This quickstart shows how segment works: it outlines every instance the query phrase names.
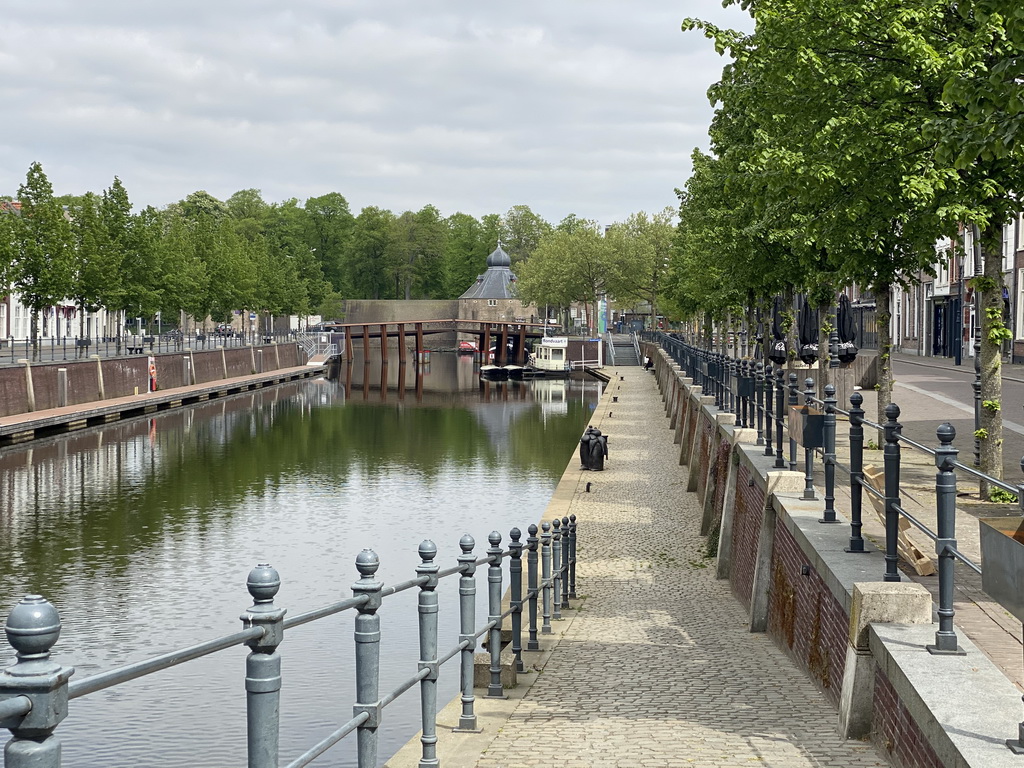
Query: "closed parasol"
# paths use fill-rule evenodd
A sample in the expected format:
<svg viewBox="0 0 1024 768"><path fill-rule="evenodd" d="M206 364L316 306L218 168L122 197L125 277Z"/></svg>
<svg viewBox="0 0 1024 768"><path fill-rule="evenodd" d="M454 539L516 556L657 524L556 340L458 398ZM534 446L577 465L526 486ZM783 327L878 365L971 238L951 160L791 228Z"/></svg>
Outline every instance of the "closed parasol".
<svg viewBox="0 0 1024 768"><path fill-rule="evenodd" d="M768 345L767 358L773 363L777 365L784 365L788 360L788 348L786 337L781 328L781 300L777 297L774 299L772 321L772 338Z"/></svg>
<svg viewBox="0 0 1024 768"><path fill-rule="evenodd" d="M805 299L801 307L798 318L798 333L799 341L798 356L804 363L811 365L817 361L819 352L818 335L819 329L818 325L817 314L811 307L809 302Z"/></svg>
<svg viewBox="0 0 1024 768"><path fill-rule="evenodd" d="M837 310L837 327L838 345L837 352L840 362L851 362L856 358L858 349L855 343L857 334L854 322L853 312L849 298L845 294L841 294Z"/></svg>

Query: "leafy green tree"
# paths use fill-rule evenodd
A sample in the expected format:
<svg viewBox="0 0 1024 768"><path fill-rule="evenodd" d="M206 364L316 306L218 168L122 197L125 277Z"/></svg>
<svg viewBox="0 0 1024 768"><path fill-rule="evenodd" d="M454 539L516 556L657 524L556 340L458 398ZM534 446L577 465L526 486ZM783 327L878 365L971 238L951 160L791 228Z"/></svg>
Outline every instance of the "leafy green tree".
<svg viewBox="0 0 1024 768"><path fill-rule="evenodd" d="M246 240L252 242L264 235L270 208L263 200L259 189L246 189L235 192L225 203L228 213L234 224L236 233Z"/></svg>
<svg viewBox="0 0 1024 768"><path fill-rule="evenodd" d="M486 269L486 258L489 253L484 237L484 228L474 216L458 212L445 219L447 230L446 245L443 256L443 298L454 298L459 296L474 284L476 277Z"/></svg>
<svg viewBox="0 0 1024 768"><path fill-rule="evenodd" d="M352 290L353 275L358 269L350 249L356 220L350 211L348 201L339 193L333 192L322 196L309 198L305 204L308 243L319 263L322 274L336 291L347 293Z"/></svg>
<svg viewBox="0 0 1024 768"><path fill-rule="evenodd" d="M393 238L395 216L388 210L370 206L364 208L356 218L351 247L352 261L352 279L354 295L365 298L379 299L392 297L395 283L395 250Z"/></svg>
<svg viewBox="0 0 1024 768"><path fill-rule="evenodd" d="M529 259L539 246L543 238L552 232L551 225L526 205L516 205L509 209L503 218L502 239L503 249L508 253L512 261L513 267Z"/></svg>
<svg viewBox="0 0 1024 768"><path fill-rule="evenodd" d="M612 226L606 233L619 265L615 272L615 280L608 290L618 301L633 302L645 302L650 305L652 321L658 316L659 303L673 250L675 231L674 221L675 213L670 207L650 216L645 211L633 214L623 223Z"/></svg>
<svg viewBox="0 0 1024 768"><path fill-rule="evenodd" d="M33 162L28 171L25 182L19 186L18 197L21 204L21 212L14 224L15 261L13 273L13 283L23 303L31 312L31 339L34 359L38 359L39 315L43 310L56 304L71 293L74 255L70 222L61 205L55 200L52 187L39 162Z"/></svg>
<svg viewBox="0 0 1024 768"><path fill-rule="evenodd" d="M437 298L443 296L443 260L447 231L439 212L434 206L429 205L415 213L406 211L394 220L392 241L395 252L395 274L396 294L406 299Z"/></svg>

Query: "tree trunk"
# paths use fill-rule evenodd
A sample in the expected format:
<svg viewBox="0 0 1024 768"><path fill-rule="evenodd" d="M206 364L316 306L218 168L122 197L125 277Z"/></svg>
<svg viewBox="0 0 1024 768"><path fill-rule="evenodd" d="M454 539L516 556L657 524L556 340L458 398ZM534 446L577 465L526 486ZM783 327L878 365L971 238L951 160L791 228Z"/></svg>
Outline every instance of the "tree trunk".
<svg viewBox="0 0 1024 768"><path fill-rule="evenodd" d="M980 292L980 317L975 318L976 328L980 321L981 335L980 363L981 367L981 401L978 405L979 415L979 431L976 435L980 445L980 471L999 479L1003 477L1002 425L1001 402L1002 398L1001 359L1004 326L1003 321L1003 283L1001 241L1001 232L999 226L991 226L981 233L980 239L984 263L984 278L975 289L982 288ZM979 493L982 499L987 500L993 487L984 479L979 484Z"/></svg>
<svg viewBox="0 0 1024 768"><path fill-rule="evenodd" d="M876 304L876 322L878 342L878 354L877 413L877 421L880 425L886 422L885 409L892 401L893 379L891 365L892 342L890 329L891 307L891 284L887 282L873 286ZM884 434L879 430L877 440L880 447L884 444Z"/></svg>
<svg viewBox="0 0 1024 768"><path fill-rule="evenodd" d="M835 384L832 368L830 368L829 337L830 335L828 325L831 321L829 314L830 307L826 305L821 305L816 308L816 313L818 325L818 373L816 385L818 398L825 399L824 389L827 384Z"/></svg>
<svg viewBox="0 0 1024 768"><path fill-rule="evenodd" d="M39 346L38 342L39 322L39 315L38 310L33 309L31 313L30 330L32 353L31 357L34 362L39 360Z"/></svg>

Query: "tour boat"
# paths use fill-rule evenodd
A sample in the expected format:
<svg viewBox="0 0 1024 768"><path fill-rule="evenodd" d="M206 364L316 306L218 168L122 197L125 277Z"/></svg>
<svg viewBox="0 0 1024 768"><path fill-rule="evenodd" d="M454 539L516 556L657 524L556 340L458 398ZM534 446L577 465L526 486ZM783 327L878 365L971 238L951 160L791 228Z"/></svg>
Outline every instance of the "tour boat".
<svg viewBox="0 0 1024 768"><path fill-rule="evenodd" d="M536 375L553 378L566 378L571 370L571 364L568 358L568 337L545 337L540 340L540 344L535 346L534 353L530 359L528 368Z"/></svg>

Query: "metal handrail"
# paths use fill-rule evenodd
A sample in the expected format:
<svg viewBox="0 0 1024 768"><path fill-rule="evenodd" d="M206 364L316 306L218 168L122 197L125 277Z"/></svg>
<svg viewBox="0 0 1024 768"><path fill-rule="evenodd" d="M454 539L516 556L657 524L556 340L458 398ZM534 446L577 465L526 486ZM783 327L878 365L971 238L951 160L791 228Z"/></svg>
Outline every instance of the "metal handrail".
<svg viewBox="0 0 1024 768"><path fill-rule="evenodd" d="M352 586L354 596L286 619L284 610L273 603L281 582L277 570L263 563L252 570L246 582L254 603L242 616L243 630L68 683L73 670L48 662L50 649L59 636L60 619L55 608L39 596L27 596L12 611L7 623L9 640L19 654L16 663L0 672L0 719L13 735L12 743L33 740L37 768L61 768L59 742L54 732L67 713L61 700L81 697L237 646L247 645L246 680L249 768L278 768L281 670L280 648L288 630L355 608L355 662L356 698L352 717L289 764L289 768L306 766L352 732L358 733L358 768L377 767L378 726L383 710L410 689L420 686L423 764L436 764L437 677L440 666L459 656L462 711L460 730L475 730L473 667L477 638L486 636L490 659L488 695L503 697L500 656L503 621L511 618L513 654L517 671L525 671L522 653L539 649L538 634L551 634L551 623L575 596L577 529L575 514L538 526L530 525L525 543L518 528L511 531L509 547L502 549L498 532L489 534L490 549L480 559L472 554L476 542L468 535L461 538L458 565L441 569L433 562L438 548L430 540L420 544L417 577L386 586L375 578L380 562L372 550L364 550L355 560L361 578ZM380 667L380 619L378 612L386 598L418 587L419 653L416 672L382 696L377 690ZM436 586L442 578L459 575L460 631L458 642L439 656ZM488 621L476 627L476 568L487 566ZM503 562L508 564L509 608L502 611ZM530 641L523 647L524 628ZM527 580L524 593L524 552Z"/></svg>
<svg viewBox="0 0 1024 768"><path fill-rule="evenodd" d="M1017 487L957 461L958 450L952 446L956 431L948 423L937 427L938 448L932 448L903 435L899 407L893 403L886 408L887 422L880 424L867 419L861 406L864 397L858 392L851 394L849 411L836 403L834 386L825 387L825 398L819 398L813 390L813 378L806 381L802 390L795 372L785 376L781 368L750 366L749 361L737 360L662 333L650 335L706 393L715 397L714 409L736 413L736 423L746 427L753 409L758 424L767 424L765 454L776 457L775 468L786 468L785 447L788 438L789 469L795 469L798 444L805 443L802 436L790 434L788 413L795 408L807 413L807 406L819 406L824 416L823 445L805 446L805 487L802 499L816 499L813 478L813 456L821 456L825 470L824 523L838 522L834 508L836 467L848 476L851 500L851 535L847 553L865 553L861 519L863 490L884 502L885 544L885 569L882 580L899 581L898 556L899 518L904 518L936 543L939 575L939 626L932 652L953 654L959 650L953 624L953 563L956 559L980 575L984 569L958 550L955 536L956 470L1017 495L1024 513L1024 486ZM939 471L936 480L936 531L902 507L899 479L901 447L911 448L933 457ZM864 427L880 430L886 436L883 456L884 490L878 490L863 475ZM836 415L846 416L850 423L850 465L840 463L836 457Z"/></svg>

